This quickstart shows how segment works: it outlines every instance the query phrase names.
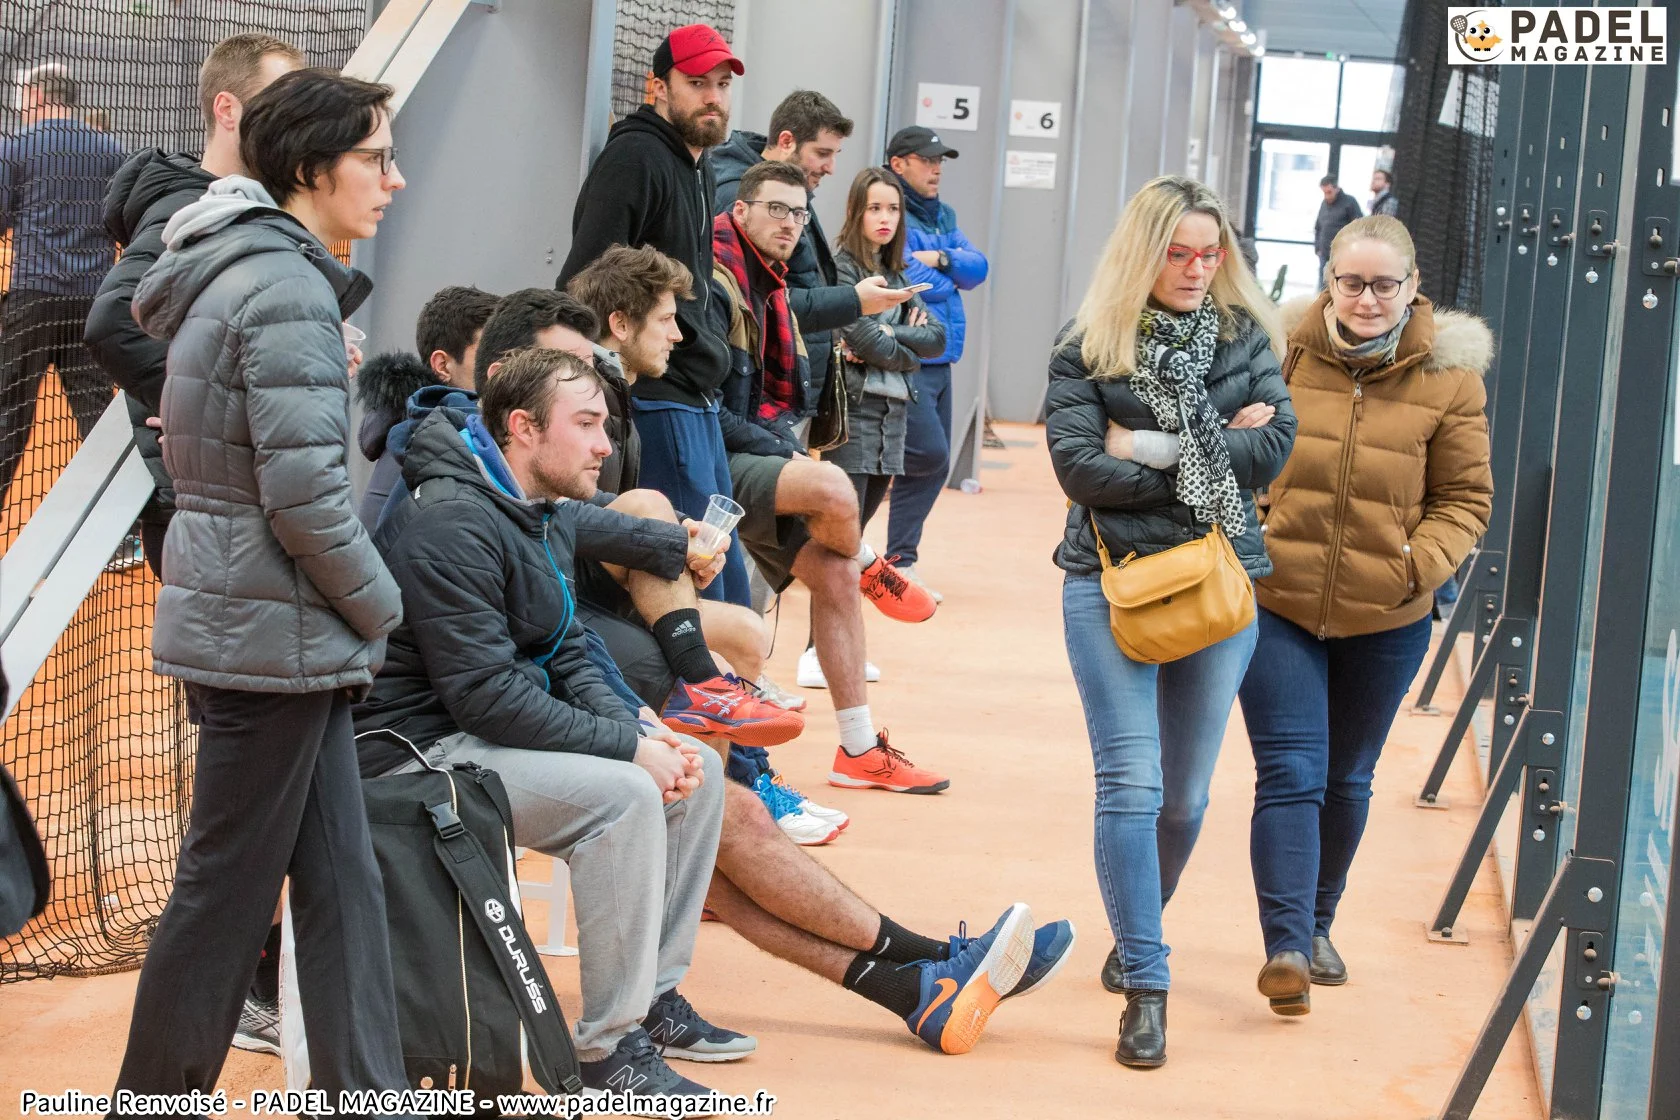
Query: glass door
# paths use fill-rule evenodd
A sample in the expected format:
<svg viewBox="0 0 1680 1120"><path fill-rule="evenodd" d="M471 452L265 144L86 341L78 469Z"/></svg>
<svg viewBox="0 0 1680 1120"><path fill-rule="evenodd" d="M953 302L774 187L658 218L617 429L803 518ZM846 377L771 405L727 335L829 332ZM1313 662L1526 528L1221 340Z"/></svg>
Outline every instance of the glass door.
<svg viewBox="0 0 1680 1120"><path fill-rule="evenodd" d="M1318 181L1330 171L1331 145L1325 142L1268 138L1261 141L1257 170L1257 191L1252 232L1259 257L1257 275L1262 288L1281 300L1314 293L1319 288L1319 265L1313 245L1314 228L1323 196Z"/></svg>

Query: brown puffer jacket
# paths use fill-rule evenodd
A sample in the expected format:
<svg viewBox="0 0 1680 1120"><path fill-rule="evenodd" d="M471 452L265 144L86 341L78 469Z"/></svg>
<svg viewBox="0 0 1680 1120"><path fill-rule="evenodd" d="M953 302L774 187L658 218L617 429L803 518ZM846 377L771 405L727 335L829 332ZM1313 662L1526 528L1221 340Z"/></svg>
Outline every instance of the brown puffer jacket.
<svg viewBox="0 0 1680 1120"><path fill-rule="evenodd" d="M1292 455L1272 487L1264 531L1275 572L1257 582L1257 598L1261 606L1326 639L1375 633L1414 623L1431 612L1432 592L1452 575L1488 525L1492 491L1483 377L1494 353L1491 332L1480 319L1457 311L1435 311L1426 297L1416 297L1393 364L1354 378L1334 354L1324 317L1328 293L1286 304L1282 310L1289 332L1285 371L1299 423Z"/></svg>

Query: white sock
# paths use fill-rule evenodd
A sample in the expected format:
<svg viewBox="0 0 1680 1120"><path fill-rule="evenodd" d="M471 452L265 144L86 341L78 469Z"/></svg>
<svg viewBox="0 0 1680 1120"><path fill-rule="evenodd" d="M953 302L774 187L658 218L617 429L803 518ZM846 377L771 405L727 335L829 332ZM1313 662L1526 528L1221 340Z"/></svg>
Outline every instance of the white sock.
<svg viewBox="0 0 1680 1120"><path fill-rule="evenodd" d="M867 568L877 559L877 555L868 542L863 542L854 557L861 568Z"/></svg>
<svg viewBox="0 0 1680 1120"><path fill-rule="evenodd" d="M841 748L849 757L860 757L876 746L876 733L868 704L855 707L837 710L836 715L841 737Z"/></svg>

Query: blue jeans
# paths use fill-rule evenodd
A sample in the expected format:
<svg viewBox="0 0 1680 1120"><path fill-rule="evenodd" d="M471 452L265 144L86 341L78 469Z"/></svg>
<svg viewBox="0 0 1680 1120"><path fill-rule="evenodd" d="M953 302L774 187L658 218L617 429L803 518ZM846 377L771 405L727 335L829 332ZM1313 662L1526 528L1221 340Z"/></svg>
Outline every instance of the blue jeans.
<svg viewBox="0 0 1680 1120"><path fill-rule="evenodd" d="M887 555L899 555L904 566L917 562L924 524L949 476L952 429L951 365L947 364L924 365L915 375L915 395L908 405L903 475L893 481L889 507Z"/></svg>
<svg viewBox="0 0 1680 1120"><path fill-rule="evenodd" d="M729 462L715 408L707 410L661 401L645 401L633 400L634 420L642 445L639 482L642 487L657 490L669 498L678 513L699 520L703 519L712 494L734 497ZM744 551L737 542L728 550L724 571L701 593L702 598L751 607L750 582L744 560Z"/></svg>
<svg viewBox="0 0 1680 1120"><path fill-rule="evenodd" d="M1257 651L1239 693L1256 764L1256 797L1251 829L1251 861L1267 955L1292 949L1310 955L1312 936L1328 936L1367 818L1374 769L1398 709L1425 656L1431 636L1429 617L1396 629L1363 636L1325 640L1261 608Z"/></svg>
<svg viewBox="0 0 1680 1120"><path fill-rule="evenodd" d="M1064 638L1086 718L1096 771L1095 852L1097 876L1127 988L1165 990L1169 987L1168 946L1162 941L1162 909L1174 892L1200 830L1212 775L1236 692L1255 645L1255 627L1179 661L1157 666L1135 662L1120 652L1109 629L1109 608L1096 577L1068 576L1063 586Z"/></svg>

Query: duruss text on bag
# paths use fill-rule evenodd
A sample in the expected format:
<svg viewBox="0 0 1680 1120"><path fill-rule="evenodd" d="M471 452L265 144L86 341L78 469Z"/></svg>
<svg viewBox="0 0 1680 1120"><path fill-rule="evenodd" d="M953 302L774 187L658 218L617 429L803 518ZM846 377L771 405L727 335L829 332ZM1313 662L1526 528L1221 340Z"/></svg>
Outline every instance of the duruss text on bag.
<svg viewBox="0 0 1680 1120"><path fill-rule="evenodd" d="M1478 7L1456 6L1448 8L1449 34L1446 48L1450 65L1561 64L1605 64L1662 65L1668 63L1666 7Z"/></svg>

